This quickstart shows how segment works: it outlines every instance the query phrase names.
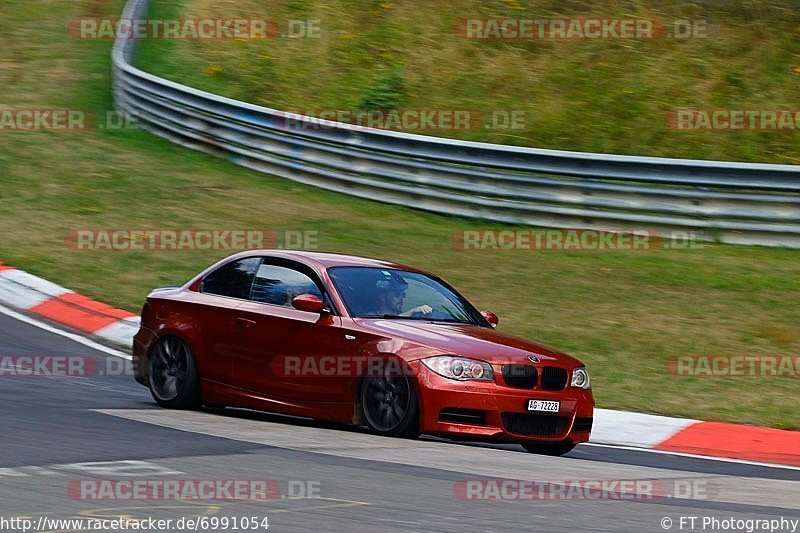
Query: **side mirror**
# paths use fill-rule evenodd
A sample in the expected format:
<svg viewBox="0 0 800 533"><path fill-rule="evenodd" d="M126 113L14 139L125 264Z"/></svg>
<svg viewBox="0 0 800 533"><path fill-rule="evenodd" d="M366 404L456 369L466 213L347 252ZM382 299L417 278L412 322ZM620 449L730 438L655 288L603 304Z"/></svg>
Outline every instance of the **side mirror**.
<svg viewBox="0 0 800 533"><path fill-rule="evenodd" d="M489 311L482 311L481 314L482 315L484 319L486 319L493 328L496 328L499 322L499 319L497 315Z"/></svg>
<svg viewBox="0 0 800 533"><path fill-rule="evenodd" d="M325 309L325 305L321 298L312 294L302 294L292 299L292 304L295 309L308 312L321 314Z"/></svg>

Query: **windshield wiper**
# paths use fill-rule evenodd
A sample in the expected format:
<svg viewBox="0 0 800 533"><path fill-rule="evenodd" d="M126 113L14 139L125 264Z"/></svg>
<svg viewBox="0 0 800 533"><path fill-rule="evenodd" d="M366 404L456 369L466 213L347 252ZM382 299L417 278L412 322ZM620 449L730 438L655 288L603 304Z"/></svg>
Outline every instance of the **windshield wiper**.
<svg viewBox="0 0 800 533"><path fill-rule="evenodd" d="M377 318L390 319L419 320L431 320L422 316L410 316L391 314L384 314L382 315L361 315L357 318L366 318L373 319Z"/></svg>
<svg viewBox="0 0 800 533"><path fill-rule="evenodd" d="M423 315L419 316L410 316L390 314L384 314L382 315L362 315L357 318L365 318L372 319L376 318L391 319L398 319L422 321L447 323L470 324L476 324L473 322L449 318L431 318Z"/></svg>

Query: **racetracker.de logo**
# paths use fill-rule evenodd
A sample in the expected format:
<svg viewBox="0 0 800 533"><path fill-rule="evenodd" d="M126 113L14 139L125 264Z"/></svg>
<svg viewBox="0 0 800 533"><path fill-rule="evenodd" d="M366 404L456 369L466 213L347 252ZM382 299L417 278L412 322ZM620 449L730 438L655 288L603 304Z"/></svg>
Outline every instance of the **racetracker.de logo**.
<svg viewBox="0 0 800 533"><path fill-rule="evenodd" d="M490 130L517 130L525 128L526 119L525 110L496 110L486 111L463 109L388 109L384 110L356 109L351 110L335 109L301 111L296 113L280 111L276 113L279 122L278 126L286 130L337 130L342 129L358 131L369 129L379 129L399 131L471 131L483 129Z"/></svg>
<svg viewBox="0 0 800 533"><path fill-rule="evenodd" d="M270 364L270 368L277 376L285 378L310 377L332 377L355 378L365 376L377 377L382 376L396 377L401 376L413 376L417 373L401 360L393 358L383 358L375 356L353 356L335 355L301 356L280 356L273 358Z"/></svg>
<svg viewBox="0 0 800 533"><path fill-rule="evenodd" d="M0 377L83 377L96 375L98 371L98 363L96 359L87 356L71 355L0 355Z"/></svg>
<svg viewBox="0 0 800 533"><path fill-rule="evenodd" d="M48 109L42 108L32 109L10 109L0 108L0 132L20 132L43 131L72 132L96 129L103 130L121 130L140 129L139 118L124 111L108 110L100 114L78 109Z"/></svg>
<svg viewBox="0 0 800 533"><path fill-rule="evenodd" d="M741 109L675 109L667 112L665 118L665 124L667 128L678 131L736 131L740 130L763 131L795 131L800 130L800 110L776 109L749 110Z"/></svg>
<svg viewBox="0 0 800 533"><path fill-rule="evenodd" d="M72 20L67 26L68 33L75 39L119 39L212 40L216 39L261 40L276 38L321 38L320 20L287 20L282 23L272 19L126 19L114 18L83 18Z"/></svg>
<svg viewBox="0 0 800 533"><path fill-rule="evenodd" d="M666 360L665 365L667 371L678 376L695 377L800 377L800 356L766 355L739 355L697 356L686 355L682 356L672 356Z"/></svg>
<svg viewBox="0 0 800 533"><path fill-rule="evenodd" d="M454 496L461 500L518 501L545 500L549 501L572 500L602 500L653 501L671 498L706 500L714 496L718 491L717 484L703 479L672 479L668 480L646 479L574 480L537 480L491 479L489 480L462 480L455 483L453 487Z"/></svg>
<svg viewBox="0 0 800 533"><path fill-rule="evenodd" d="M635 18L631 19L605 18L463 18L455 24L454 31L457 36L468 39L507 40L604 40L612 39L631 40L706 38L710 32L707 20L697 20L677 19L669 22L660 20Z"/></svg>
<svg viewBox="0 0 800 533"><path fill-rule="evenodd" d="M87 113L81 110L69 109L16 109L0 108L0 131L78 131L87 129Z"/></svg>
<svg viewBox="0 0 800 533"><path fill-rule="evenodd" d="M51 378L55 377L78 378L101 376L134 376L132 360L113 357L106 357L96 358L84 355L0 355L0 377L16 377L23 378L38 377Z"/></svg>
<svg viewBox="0 0 800 533"><path fill-rule="evenodd" d="M69 481L67 492L69 497L76 500L107 501L150 501L154 500L167 501L187 501L201 500L206 501L225 500L270 501L281 497L281 490L279 482L274 480L196 479L149 479L115 480L82 479Z"/></svg>
<svg viewBox="0 0 800 533"><path fill-rule="evenodd" d="M703 247L704 233L690 230L672 231L657 231L640 228L617 228L612 230L566 229L557 229L461 230L454 231L451 235L452 249L469 251L552 250L569 251L646 251L664 249L698 249Z"/></svg>
<svg viewBox="0 0 800 533"><path fill-rule="evenodd" d="M70 231L63 240L69 248L79 251L142 251L146 250L167 251L198 250L247 250L268 248L313 250L318 248L318 232L303 230L283 230L277 231L265 230L229 229L176 230L166 229L147 230L141 229L87 229Z"/></svg>

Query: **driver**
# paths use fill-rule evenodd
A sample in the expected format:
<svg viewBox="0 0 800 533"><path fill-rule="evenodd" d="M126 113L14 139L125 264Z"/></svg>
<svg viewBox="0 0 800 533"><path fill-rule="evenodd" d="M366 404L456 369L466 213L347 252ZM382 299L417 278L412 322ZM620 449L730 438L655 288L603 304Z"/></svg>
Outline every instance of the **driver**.
<svg viewBox="0 0 800 533"><path fill-rule="evenodd" d="M429 315L433 312L432 306L424 305L418 306L402 313L403 304L408 284L402 277L384 271L382 276L376 283L378 307L375 314L380 316L387 315L410 317L417 317Z"/></svg>

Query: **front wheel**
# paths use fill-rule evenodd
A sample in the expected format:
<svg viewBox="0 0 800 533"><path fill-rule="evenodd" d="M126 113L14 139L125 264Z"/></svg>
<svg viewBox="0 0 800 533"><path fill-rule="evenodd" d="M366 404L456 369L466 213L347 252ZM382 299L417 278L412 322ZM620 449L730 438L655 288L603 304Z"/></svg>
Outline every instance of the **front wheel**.
<svg viewBox="0 0 800 533"><path fill-rule="evenodd" d="M412 438L419 435L419 423L418 402L414 385L406 376L380 376L378 377L365 377L362 383L360 398L360 403L362 418L373 432L387 436Z"/></svg>
<svg viewBox="0 0 800 533"><path fill-rule="evenodd" d="M558 456L564 455L573 449L578 444L568 439L559 442L531 443L522 443L523 448L529 452L543 455Z"/></svg>
<svg viewBox="0 0 800 533"><path fill-rule="evenodd" d="M160 339L152 351L150 357L149 387L152 395L159 406L176 409L195 409L201 406L200 382L196 364L191 351L186 343L175 337L165 337Z"/></svg>

